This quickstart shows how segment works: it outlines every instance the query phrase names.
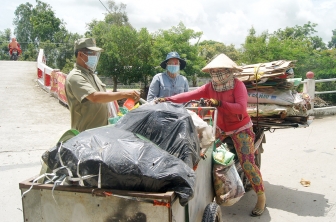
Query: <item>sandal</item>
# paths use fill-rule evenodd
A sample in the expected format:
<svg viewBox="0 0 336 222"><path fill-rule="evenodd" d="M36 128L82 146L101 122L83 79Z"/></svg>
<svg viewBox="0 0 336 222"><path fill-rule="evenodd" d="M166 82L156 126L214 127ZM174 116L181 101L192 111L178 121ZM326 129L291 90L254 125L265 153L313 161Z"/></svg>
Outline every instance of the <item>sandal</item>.
<svg viewBox="0 0 336 222"><path fill-rule="evenodd" d="M266 207L266 203L264 209L260 209L256 207L254 208L250 214L250 216L255 217L257 217L262 215Z"/></svg>

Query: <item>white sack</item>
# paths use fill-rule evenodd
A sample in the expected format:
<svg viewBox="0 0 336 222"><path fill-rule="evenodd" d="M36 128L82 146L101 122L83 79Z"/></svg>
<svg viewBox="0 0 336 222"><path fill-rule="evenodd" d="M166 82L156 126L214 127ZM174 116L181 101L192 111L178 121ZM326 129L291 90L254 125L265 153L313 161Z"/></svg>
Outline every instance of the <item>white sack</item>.
<svg viewBox="0 0 336 222"><path fill-rule="evenodd" d="M259 89L258 91L254 90L247 90L248 96L248 103L264 103L282 105L286 106L287 105L291 105L296 104L302 102L302 98L296 94L298 93L296 92L291 90L287 90L281 91L283 90L269 89ZM258 96L258 101L257 98L257 94Z"/></svg>

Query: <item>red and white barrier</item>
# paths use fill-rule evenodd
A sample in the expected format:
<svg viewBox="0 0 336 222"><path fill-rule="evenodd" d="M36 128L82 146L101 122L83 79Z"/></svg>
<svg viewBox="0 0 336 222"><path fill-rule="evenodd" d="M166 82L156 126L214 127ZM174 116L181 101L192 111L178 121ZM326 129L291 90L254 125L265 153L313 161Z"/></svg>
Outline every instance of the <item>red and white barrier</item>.
<svg viewBox="0 0 336 222"><path fill-rule="evenodd" d="M59 99L59 101L65 105L67 105L67 101L65 93L65 84L66 74L62 73L59 69L54 69L46 65L46 61L43 49L40 49L39 54L37 60L37 81L40 86L46 91L48 92L55 97Z"/></svg>

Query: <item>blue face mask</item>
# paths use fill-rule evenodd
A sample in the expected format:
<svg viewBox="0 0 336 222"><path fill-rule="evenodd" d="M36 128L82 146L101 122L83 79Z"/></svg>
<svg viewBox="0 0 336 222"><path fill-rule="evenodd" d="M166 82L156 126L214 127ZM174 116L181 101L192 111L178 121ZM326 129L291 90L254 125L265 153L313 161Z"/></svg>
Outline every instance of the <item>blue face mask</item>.
<svg viewBox="0 0 336 222"><path fill-rule="evenodd" d="M177 74L180 70L180 65L167 65L166 69L168 69L166 70L172 74Z"/></svg>
<svg viewBox="0 0 336 222"><path fill-rule="evenodd" d="M90 70L95 71L98 61L98 56L94 55L96 56L88 56L88 60L85 64L87 65Z"/></svg>

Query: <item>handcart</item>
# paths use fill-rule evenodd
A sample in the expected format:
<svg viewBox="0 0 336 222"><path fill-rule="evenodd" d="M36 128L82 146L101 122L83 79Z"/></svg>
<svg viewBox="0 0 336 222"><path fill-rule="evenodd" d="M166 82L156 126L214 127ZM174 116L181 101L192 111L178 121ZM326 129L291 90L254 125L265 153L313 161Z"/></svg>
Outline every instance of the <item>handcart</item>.
<svg viewBox="0 0 336 222"><path fill-rule="evenodd" d="M173 192L158 193L154 192L143 192L119 190L103 189L88 187L64 185L55 187L51 184L36 183L38 176L23 181L19 185L22 194L30 189L22 198L23 211L24 221L45 221L49 222L78 221L84 222L99 221L107 222L108 221L142 222L146 221L151 222L177 222L188 221L192 222L221 221L221 212L220 208L214 201L214 193L212 181L212 148L200 151L201 159L198 164L196 171L196 179L194 197L190 200L186 206L180 206L177 195ZM188 107L187 109L194 110L214 111L213 128L213 134L215 135L217 116L217 109L212 107Z"/></svg>

